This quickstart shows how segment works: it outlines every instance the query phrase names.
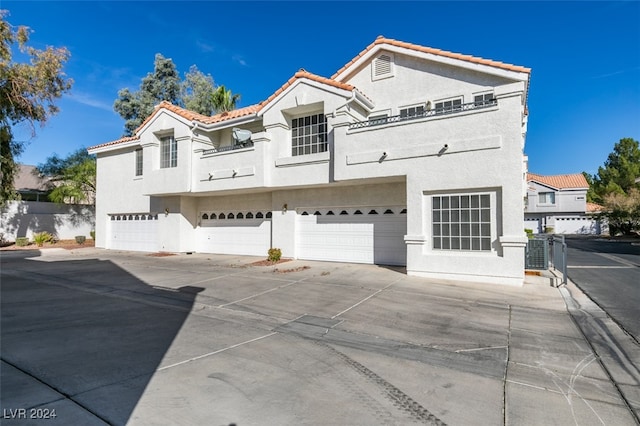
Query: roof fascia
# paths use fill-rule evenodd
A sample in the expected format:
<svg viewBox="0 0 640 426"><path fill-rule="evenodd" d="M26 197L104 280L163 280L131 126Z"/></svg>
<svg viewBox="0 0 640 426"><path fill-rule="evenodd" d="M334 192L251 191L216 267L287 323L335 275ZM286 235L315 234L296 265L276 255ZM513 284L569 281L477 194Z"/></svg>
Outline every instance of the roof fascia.
<svg viewBox="0 0 640 426"><path fill-rule="evenodd" d="M111 151L123 149L140 146L142 141L138 138L133 140L119 143L115 143L110 145L99 146L95 148L90 148L86 151L92 155Z"/></svg>
<svg viewBox="0 0 640 426"><path fill-rule="evenodd" d="M373 58L381 51L388 51L397 54L409 56L471 70L518 81L528 82L529 77L529 73L508 70L492 66L434 54L387 44L378 44L372 48L333 79L337 81L343 82L349 77L362 65Z"/></svg>
<svg viewBox="0 0 640 426"><path fill-rule="evenodd" d="M319 82L303 77L299 78L281 93L260 109L257 114L258 116L262 116L276 104L281 99L286 96L295 88L302 84L303 84L322 90L327 91L347 99L352 97L352 92L348 90L342 89L323 83Z"/></svg>
<svg viewBox="0 0 640 426"><path fill-rule="evenodd" d="M146 122L143 126L136 130L135 135L139 136L147 130L151 125L154 122L160 117L163 112L168 115L172 118L190 127L193 121L187 119L172 111L162 107L157 109Z"/></svg>
<svg viewBox="0 0 640 426"><path fill-rule="evenodd" d="M211 131L218 130L226 128L233 126L245 124L254 121L258 118L257 113L253 113L251 114L242 116L231 119L221 121L213 123L204 123L200 121L196 120L189 123L194 128L195 128L207 131Z"/></svg>
<svg viewBox="0 0 640 426"><path fill-rule="evenodd" d="M557 187L555 187L547 183L542 182L534 179L529 179L528 183L529 182L532 182L549 189L551 189L555 191L559 191L561 189Z"/></svg>

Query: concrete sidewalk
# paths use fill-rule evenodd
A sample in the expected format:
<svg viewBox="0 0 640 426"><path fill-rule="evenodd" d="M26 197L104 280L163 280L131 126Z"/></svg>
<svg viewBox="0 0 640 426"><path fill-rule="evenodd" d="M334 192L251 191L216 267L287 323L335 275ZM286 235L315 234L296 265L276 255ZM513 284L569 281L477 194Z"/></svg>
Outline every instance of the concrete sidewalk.
<svg viewBox="0 0 640 426"><path fill-rule="evenodd" d="M570 285L558 289L552 276L529 277L523 288L428 280L406 276L402 270L377 266L301 261L292 261L273 266L251 266L259 258L200 254L156 257L135 253L85 249L73 251L47 250L25 254L1 252L2 356L1 406L5 424L43 424L42 416L55 409L56 417L47 421L60 424L319 425L427 424L588 425L635 425L640 407L638 348Z"/></svg>

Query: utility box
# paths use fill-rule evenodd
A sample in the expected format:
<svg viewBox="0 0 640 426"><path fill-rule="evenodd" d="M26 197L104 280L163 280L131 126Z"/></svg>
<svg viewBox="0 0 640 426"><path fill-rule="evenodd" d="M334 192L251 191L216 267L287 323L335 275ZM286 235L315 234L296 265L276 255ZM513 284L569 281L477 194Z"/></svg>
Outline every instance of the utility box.
<svg viewBox="0 0 640 426"><path fill-rule="evenodd" d="M549 254L548 241L546 238L535 238L528 241L525 252L525 269L533 269L544 270L548 269Z"/></svg>

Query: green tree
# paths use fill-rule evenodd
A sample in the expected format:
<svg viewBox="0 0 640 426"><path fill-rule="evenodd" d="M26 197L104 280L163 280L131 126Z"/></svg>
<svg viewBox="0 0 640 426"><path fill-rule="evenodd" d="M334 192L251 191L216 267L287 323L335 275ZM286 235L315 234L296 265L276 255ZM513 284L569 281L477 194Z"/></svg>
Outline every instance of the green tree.
<svg viewBox="0 0 640 426"><path fill-rule="evenodd" d="M640 184L634 181L640 177L640 150L638 141L631 138L623 138L617 143L605 162L604 167L599 167L597 174L592 176L593 189L592 194L593 201L602 203L607 195L614 193L625 195L629 195L629 191L634 188L640 189Z"/></svg>
<svg viewBox="0 0 640 426"><path fill-rule="evenodd" d="M214 111L214 105L212 95L214 91L214 81L212 75L203 73L193 64L185 75L185 79L181 84L181 96L184 107L189 110L205 115L211 115Z"/></svg>
<svg viewBox="0 0 640 426"><path fill-rule="evenodd" d="M15 197L14 181L18 168L15 159L24 151L24 142L14 140L12 130L13 126L23 123L29 124L34 137L36 122L43 126L51 116L57 113L59 109L54 102L71 88L73 81L67 78L63 71L63 67L70 55L67 49L50 47L42 50L28 46L30 30L26 26L14 27L6 20L9 12L2 10L0 14L0 204ZM17 45L21 53L29 59L23 63L13 61L12 46Z"/></svg>
<svg viewBox="0 0 640 426"><path fill-rule="evenodd" d="M114 109L121 117L125 119L125 135L130 136L143 122L153 111L155 106L162 101L167 101L173 104L182 105L180 94L181 92L180 77L175 65L170 58L166 58L160 54L156 54L154 62L154 71L143 78L139 90L135 92L131 92L128 88L122 89L118 92L118 98L114 103Z"/></svg>
<svg viewBox="0 0 640 426"><path fill-rule="evenodd" d="M54 202L61 203L79 203L84 202L95 203L96 181L96 161L95 156L88 154L86 148L80 148L65 158L61 158L56 154L47 158L46 163L38 165L37 170L42 175L50 177L50 181L54 187L52 191L49 195L49 199Z"/></svg>
<svg viewBox="0 0 640 426"><path fill-rule="evenodd" d="M631 235L640 230L640 191L635 188L631 188L628 194L622 194L614 192L606 195L604 198L604 203L605 211L602 215L607 219L609 226L609 231L612 236L621 233L624 235Z"/></svg>
<svg viewBox="0 0 640 426"><path fill-rule="evenodd" d="M236 108L236 104L240 98L240 94L232 94L231 90L228 89L223 85L218 86L212 96L214 109L216 113L226 112L234 110Z"/></svg>

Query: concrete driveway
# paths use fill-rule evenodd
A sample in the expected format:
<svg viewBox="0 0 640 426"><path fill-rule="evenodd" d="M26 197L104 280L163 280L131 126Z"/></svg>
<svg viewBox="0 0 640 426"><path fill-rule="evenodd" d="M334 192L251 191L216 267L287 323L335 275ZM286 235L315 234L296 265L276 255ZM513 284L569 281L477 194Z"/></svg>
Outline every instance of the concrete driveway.
<svg viewBox="0 0 640 426"><path fill-rule="evenodd" d="M632 413L569 315L562 298L549 279L537 277L521 288L408 278L402 270L369 265L292 261L273 266L251 266L258 258L199 254L156 257L144 254L90 249L73 250L52 249L39 251L1 252L2 360L1 406L4 424L43 424L46 417L51 424L212 425L243 425L532 424L636 424Z"/></svg>

